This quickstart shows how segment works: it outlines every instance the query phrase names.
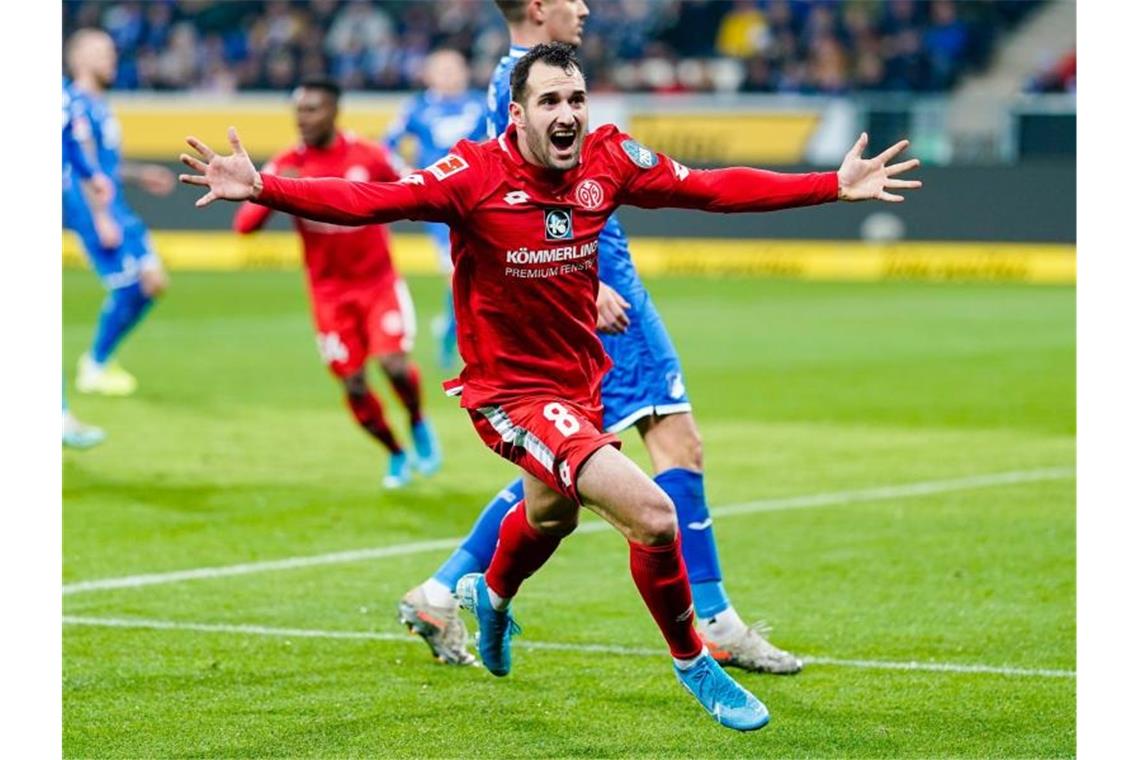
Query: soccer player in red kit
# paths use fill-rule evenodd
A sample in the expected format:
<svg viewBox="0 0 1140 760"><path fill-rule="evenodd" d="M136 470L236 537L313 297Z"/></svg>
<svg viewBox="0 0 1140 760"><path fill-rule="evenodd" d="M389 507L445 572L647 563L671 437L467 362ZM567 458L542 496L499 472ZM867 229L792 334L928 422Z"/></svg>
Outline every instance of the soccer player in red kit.
<svg viewBox="0 0 1140 760"><path fill-rule="evenodd" d="M677 678L719 723L742 731L760 728L769 722L768 709L717 665L694 630L692 601L673 506L666 493L619 450L620 440L601 431L600 381L609 361L596 334L597 237L611 212L620 205L691 208L720 212L764 211L843 200L904 200L889 189L919 187L919 182L895 178L918 162L886 163L907 147L904 140L870 160L860 157L868 138L862 134L837 172L784 174L739 167L698 172L645 147L609 124L588 135L587 87L571 46L555 43L534 46L518 63L511 77L511 126L498 139L477 144L462 140L445 159L396 183L370 184L333 179L298 180L258 174L231 128L232 156L219 156L195 138L187 138L204 160L183 154L182 161L201 174L181 176L182 182L208 187L198 207L218 199L247 200L332 224L374 223L406 218L448 222L456 268L453 283L464 371L444 387L461 398L485 444L523 469L525 499L504 517L495 554L485 575L464 575L456 589L462 605L474 613L480 628L479 650L487 670L502 677L510 671L510 638L517 629L509 605L524 580L540 568L576 525L583 504L613 524L628 539L632 579L668 644Z"/></svg>
<svg viewBox="0 0 1140 760"><path fill-rule="evenodd" d="M382 483L389 488L400 488L410 480L412 465L425 475L438 471L441 457L436 437L422 409L419 369L409 356L415 336L415 315L409 291L392 264L387 228L379 224L349 227L294 217L295 227L301 236L319 352L332 373L342 382L349 408L361 427L390 451L389 470ZM340 87L331 81L313 80L300 85L294 94L295 115L301 143L278 154L262 168L263 173L292 177L341 177L356 181L389 182L400 179L383 147L336 128ZM411 461L387 422L380 400L368 385L365 368L366 360L374 355L409 415L416 457ZM271 208L247 202L238 209L233 228L242 235L255 232L267 222Z"/></svg>

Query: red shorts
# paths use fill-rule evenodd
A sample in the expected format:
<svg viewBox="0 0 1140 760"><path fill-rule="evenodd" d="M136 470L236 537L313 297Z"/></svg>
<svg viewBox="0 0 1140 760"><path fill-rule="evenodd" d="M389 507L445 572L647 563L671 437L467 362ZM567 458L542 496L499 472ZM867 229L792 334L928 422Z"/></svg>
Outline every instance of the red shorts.
<svg viewBox="0 0 1140 760"><path fill-rule="evenodd" d="M576 503L582 503L576 485L580 468L593 453L607 445L622 446L618 436L601 431L601 410L594 414L571 402L552 397L507 402L503 405L481 407L477 410L468 410L477 431L485 443L499 455L520 466L552 488Z"/></svg>
<svg viewBox="0 0 1140 760"><path fill-rule="evenodd" d="M312 290L312 310L317 333L318 351L329 369L340 378L353 375L363 367L367 358L379 355L410 352L413 346L416 328L414 307L406 285L402 279L394 278L379 285L332 291Z"/></svg>

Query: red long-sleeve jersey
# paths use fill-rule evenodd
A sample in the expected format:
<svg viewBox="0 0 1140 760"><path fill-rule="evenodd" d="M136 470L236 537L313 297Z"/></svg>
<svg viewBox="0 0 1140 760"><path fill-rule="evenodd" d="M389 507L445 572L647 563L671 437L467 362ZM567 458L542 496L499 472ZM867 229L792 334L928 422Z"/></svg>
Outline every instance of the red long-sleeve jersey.
<svg viewBox="0 0 1140 760"><path fill-rule="evenodd" d="M369 184L330 179L305 181L263 175L263 188L256 202L298 215L339 224L364 224L406 219L440 221L450 224L459 349L466 365L460 378L445 385L450 392L462 392L462 406L471 409L534 395L561 397L591 409L600 406L600 382L610 363L596 334L597 238L607 218L620 205L690 208L721 212L764 211L823 203L838 199L837 173L783 174L748 168L694 170L644 147L610 124L586 136L579 166L569 171L551 171L528 163L520 156L514 126L497 139L477 144L463 140L442 160L395 183Z"/></svg>
<svg viewBox="0 0 1140 760"><path fill-rule="evenodd" d="M396 275L391 260L388 231L383 225L347 226L294 216L294 224L303 241L305 267L310 286L315 291L341 291L389 279ZM378 144L359 139L350 133L338 132L329 148L317 148L301 144L282 152L270 160L262 169L262 174L295 177L342 177L348 180L367 182L391 182L399 179L399 174L391 165L386 149ZM245 234L259 230L267 221L273 210L265 206L246 202L239 207L233 222L234 231Z"/></svg>

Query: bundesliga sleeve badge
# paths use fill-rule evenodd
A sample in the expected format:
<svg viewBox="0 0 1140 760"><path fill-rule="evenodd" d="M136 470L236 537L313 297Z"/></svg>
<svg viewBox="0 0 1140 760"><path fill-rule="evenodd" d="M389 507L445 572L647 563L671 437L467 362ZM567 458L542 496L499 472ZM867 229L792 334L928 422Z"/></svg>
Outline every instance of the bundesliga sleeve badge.
<svg viewBox="0 0 1140 760"><path fill-rule="evenodd" d="M657 155L651 150L632 139L626 139L621 144L622 149L634 164L643 169L650 169L657 165L658 159Z"/></svg>

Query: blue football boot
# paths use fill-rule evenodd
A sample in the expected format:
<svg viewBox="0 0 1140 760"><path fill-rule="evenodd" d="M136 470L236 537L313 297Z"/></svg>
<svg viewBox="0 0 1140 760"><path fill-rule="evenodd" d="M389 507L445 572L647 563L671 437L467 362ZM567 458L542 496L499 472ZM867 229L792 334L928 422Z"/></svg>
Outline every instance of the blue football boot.
<svg viewBox="0 0 1140 760"><path fill-rule="evenodd" d="M478 626L477 644L481 659L487 670L496 676L506 676L511 670L511 656L510 645L512 636L520 633L521 629L508 610L500 611L494 609L491 603L486 582L483 574L472 573L462 576L457 583L455 593L461 606L473 614Z"/></svg>
<svg viewBox="0 0 1140 760"><path fill-rule="evenodd" d="M412 479L411 463L406 452L402 451L390 455L388 471L383 480L383 486L387 489L398 489L407 485Z"/></svg>
<svg viewBox="0 0 1140 760"><path fill-rule="evenodd" d="M739 731L749 731L762 728L769 723L769 714L765 705L728 675L705 649L692 667L684 670L674 665L674 670L679 681L720 724Z"/></svg>
<svg viewBox="0 0 1140 760"><path fill-rule="evenodd" d="M428 476L435 474L440 468L442 461L441 450L433 428L425 417L413 425L411 431L415 453L414 466L419 473Z"/></svg>

